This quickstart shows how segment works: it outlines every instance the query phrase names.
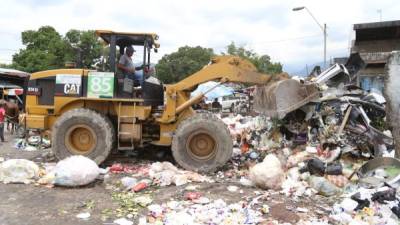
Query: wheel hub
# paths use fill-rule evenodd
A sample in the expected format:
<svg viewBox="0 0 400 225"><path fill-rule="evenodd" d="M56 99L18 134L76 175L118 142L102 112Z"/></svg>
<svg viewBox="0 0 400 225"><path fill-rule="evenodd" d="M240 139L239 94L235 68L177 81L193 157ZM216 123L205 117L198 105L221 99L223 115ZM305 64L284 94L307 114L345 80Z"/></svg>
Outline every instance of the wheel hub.
<svg viewBox="0 0 400 225"><path fill-rule="evenodd" d="M186 148L190 156L198 160L207 160L215 156L216 151L217 147L217 144L215 140L210 134L206 133L203 131L198 131L190 135L187 141Z"/></svg>
<svg viewBox="0 0 400 225"><path fill-rule="evenodd" d="M97 143L97 137L93 129L90 127L86 125L80 124L81 125L76 125L69 128L66 133L65 140L66 147L67 147L69 151L73 152L75 154L87 154L91 152L95 147Z"/></svg>

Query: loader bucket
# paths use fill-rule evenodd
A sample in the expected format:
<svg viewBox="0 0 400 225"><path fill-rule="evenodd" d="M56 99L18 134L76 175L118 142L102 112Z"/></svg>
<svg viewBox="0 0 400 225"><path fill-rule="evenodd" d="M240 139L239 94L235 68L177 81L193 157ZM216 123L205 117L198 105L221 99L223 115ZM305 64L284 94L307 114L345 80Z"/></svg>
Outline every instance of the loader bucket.
<svg viewBox="0 0 400 225"><path fill-rule="evenodd" d="M319 94L318 88L316 84L303 84L296 80L292 79L288 79L279 81L267 86L259 86L255 89L254 96L254 110L265 115L276 118L281 119L288 113L297 109L311 101L319 99Z"/></svg>

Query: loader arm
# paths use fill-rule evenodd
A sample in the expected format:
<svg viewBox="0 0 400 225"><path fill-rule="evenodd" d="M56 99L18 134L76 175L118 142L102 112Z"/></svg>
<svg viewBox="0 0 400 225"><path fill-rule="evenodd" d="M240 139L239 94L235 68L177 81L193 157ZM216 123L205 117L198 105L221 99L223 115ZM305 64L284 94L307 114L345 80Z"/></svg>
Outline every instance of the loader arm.
<svg viewBox="0 0 400 225"><path fill-rule="evenodd" d="M272 76L266 74L258 73L256 67L251 63L249 61L236 56L219 56L212 58L211 63L202 69L179 82L171 86L174 90L179 91L189 90L198 85L210 81L234 82L238 83L261 84L265 84L270 81Z"/></svg>
<svg viewBox="0 0 400 225"><path fill-rule="evenodd" d="M241 83L266 85L272 80L272 76L266 74L258 73L256 68L253 64L246 60L236 56L219 56L213 58L210 64L206 66L202 69L179 82L172 85L166 85L165 89L166 101L164 113L158 121L162 123L171 123L176 122L176 119L182 114L193 114L192 109L189 107L197 103L202 99L202 95L197 96L190 99L190 92L198 85L209 81ZM287 75L279 76L280 77L287 77Z"/></svg>

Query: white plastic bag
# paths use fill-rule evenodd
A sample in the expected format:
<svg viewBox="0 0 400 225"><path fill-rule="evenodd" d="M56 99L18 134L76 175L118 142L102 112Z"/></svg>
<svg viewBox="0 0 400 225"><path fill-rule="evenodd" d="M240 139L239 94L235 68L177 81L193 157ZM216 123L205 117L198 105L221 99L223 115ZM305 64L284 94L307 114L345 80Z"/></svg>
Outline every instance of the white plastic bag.
<svg viewBox="0 0 400 225"><path fill-rule="evenodd" d="M39 168L37 164L31 161L24 159L11 159L4 162L0 165L0 180L4 183L30 183L32 178L38 177L39 173Z"/></svg>
<svg viewBox="0 0 400 225"><path fill-rule="evenodd" d="M123 177L122 179L121 177L121 182L123 186L127 189L132 189L138 182L136 178L128 177Z"/></svg>
<svg viewBox="0 0 400 225"><path fill-rule="evenodd" d="M278 158L274 154L270 154L265 157L262 163L257 164L250 169L249 176L250 180L257 186L264 189L273 189L275 190L280 189L284 178L284 173L282 169L281 164Z"/></svg>
<svg viewBox="0 0 400 225"><path fill-rule="evenodd" d="M72 156L62 160L58 162L54 170L55 175L54 184L62 186L80 186L88 184L94 181L98 177L99 173L99 168L96 163L92 160L84 156L76 155L77 156Z"/></svg>

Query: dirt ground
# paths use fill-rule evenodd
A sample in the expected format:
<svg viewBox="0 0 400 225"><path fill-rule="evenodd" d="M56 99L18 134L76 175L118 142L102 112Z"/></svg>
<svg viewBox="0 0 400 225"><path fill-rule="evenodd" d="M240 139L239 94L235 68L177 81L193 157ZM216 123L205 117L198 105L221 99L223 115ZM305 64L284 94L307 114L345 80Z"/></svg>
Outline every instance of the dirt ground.
<svg viewBox="0 0 400 225"><path fill-rule="evenodd" d="M24 224L29 225L54 224L80 224L84 225L113 224L114 220L119 218L117 213L120 206L112 197L116 190L108 188L107 184L100 179L87 186L78 188L48 187L31 184L0 184L0 225L19 225ZM282 222L295 223L301 219L306 220L311 217L317 218L326 217L329 213L329 199L319 196L311 197L304 197L297 200L291 199L278 192L266 191L253 187L241 186L237 178L221 179L214 178L216 183L191 183L199 186L196 191L203 193L202 195L212 200L221 199L228 203L233 203L243 200L248 202L261 194L269 194L268 198L260 203L270 205L270 211L265 218ZM13 147L13 137L7 134L7 142L0 145L0 156L6 160L13 158L25 158L40 163L52 160L49 156L49 150L41 150L30 152L18 150ZM179 187L171 185L167 187L150 187L137 195L146 194L150 195L154 203L161 203L171 200L184 200L185 185ZM153 154L141 154L134 156L115 155L110 157L104 165L110 165L115 162L132 163L147 161L161 161L171 158L170 155L146 149L142 151L149 151ZM138 215L131 219L136 224L139 217L147 214L146 207L138 208ZM124 176L123 174L111 174L109 183L114 183ZM90 212L90 217L86 220L80 219L75 216L83 212ZM229 185L235 185L241 189L237 192L230 192L226 190ZM308 208L308 212L295 211L297 207Z"/></svg>

